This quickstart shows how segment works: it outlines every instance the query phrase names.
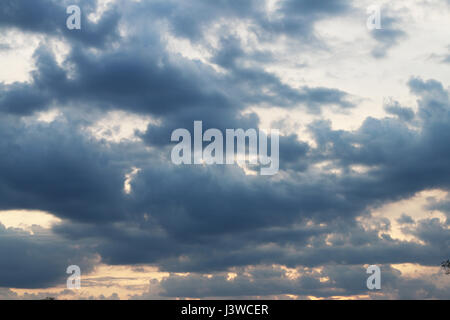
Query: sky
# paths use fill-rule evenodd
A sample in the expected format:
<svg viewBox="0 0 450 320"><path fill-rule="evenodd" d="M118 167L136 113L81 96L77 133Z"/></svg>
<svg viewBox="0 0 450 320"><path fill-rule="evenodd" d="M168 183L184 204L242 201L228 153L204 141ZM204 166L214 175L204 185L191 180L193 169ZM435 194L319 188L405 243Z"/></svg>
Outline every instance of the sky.
<svg viewBox="0 0 450 320"><path fill-rule="evenodd" d="M440 267L441 262L450 258L450 0L414 0L406 1L346 0L97 0L2 0L0 10L0 299L40 299L50 296L63 299L450 299L450 278ZM278 174L262 176L254 167L242 165L175 165L171 160L171 133L180 127L192 131L195 121L202 121L204 128L280 130ZM381 290L367 289L367 266L376 264L381 270ZM81 289L68 289L66 268L72 264L81 268ZM66 8L76 4L81 9L81 29L68 29ZM372 5L380 7L381 29L369 30L367 23Z"/></svg>

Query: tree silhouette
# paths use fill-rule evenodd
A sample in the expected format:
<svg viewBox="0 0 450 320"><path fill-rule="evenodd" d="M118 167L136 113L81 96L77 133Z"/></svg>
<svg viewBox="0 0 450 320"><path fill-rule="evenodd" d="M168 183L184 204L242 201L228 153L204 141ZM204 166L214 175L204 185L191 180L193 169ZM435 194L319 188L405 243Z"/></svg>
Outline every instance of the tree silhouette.
<svg viewBox="0 0 450 320"><path fill-rule="evenodd" d="M445 274L449 275L450 273L450 259L447 260L442 262L441 265L441 266L444 270Z"/></svg>

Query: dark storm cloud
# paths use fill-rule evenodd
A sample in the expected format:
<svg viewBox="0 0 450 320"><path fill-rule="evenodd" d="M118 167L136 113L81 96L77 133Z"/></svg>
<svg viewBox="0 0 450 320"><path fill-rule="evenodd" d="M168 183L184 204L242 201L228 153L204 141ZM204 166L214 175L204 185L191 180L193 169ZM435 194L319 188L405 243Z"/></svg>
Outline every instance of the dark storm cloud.
<svg viewBox="0 0 450 320"><path fill-rule="evenodd" d="M155 39L152 49L144 51L139 45L124 43L125 48L108 50L98 54L93 54L78 47L74 48L62 66L58 65L53 54L43 45L35 51L36 70L33 70L31 83L17 83L1 86L0 111L22 115L45 109L53 104L74 105L87 105L103 109L119 109L142 113L168 117L166 124L164 120L161 128L148 128L160 131L164 134L195 120L203 119L214 128L255 126L255 119L246 124L238 119L239 111L249 105L278 106L289 108L305 106L309 112L320 113L321 109L328 106L336 106L343 109L353 107L348 94L336 89L321 87L314 88L304 87L297 89L282 83L277 76L254 68L244 68L235 61L238 57L228 58L233 60L225 63L223 55L237 45L235 41L229 42L218 55L217 60L229 70L229 75L220 75L210 67L179 57L170 57L162 48L162 44ZM245 55L240 50L239 55ZM156 131L155 135L162 134Z"/></svg>
<svg viewBox="0 0 450 320"><path fill-rule="evenodd" d="M0 30L6 30L10 28L16 28L26 32L39 33L63 37L70 41L78 41L88 46L98 47L118 37L117 28L119 20L119 15L117 11L110 10L104 13L98 23L92 23L87 17L91 12L95 12L96 6L96 1L66 1L44 0L33 1L21 0L4 0L0 9ZM74 4L79 5L81 9L81 19L82 31L67 30L66 21L69 16L66 12L67 7Z"/></svg>
<svg viewBox="0 0 450 320"><path fill-rule="evenodd" d="M428 244L423 245L395 240L386 235L378 236L378 230L389 229L389 224L384 223L376 228L377 232L368 232L355 224L354 217L365 213L367 209L391 201L407 198L419 191L429 188L448 188L445 176L431 173L430 169L415 161L419 154L427 159L426 163L439 173L447 169L445 163L436 160L435 154L441 154L449 148L439 127L449 123L444 116L449 107L443 103L447 95L439 82L413 79L409 82L413 92L420 95L419 112L423 126L421 132L412 131L401 121L390 118L380 120L368 119L356 132L334 131L326 127L314 126L318 147L310 150L306 160L313 161L331 160L344 169L343 175L319 174L311 170L301 173L290 171L290 178L277 181L261 177L246 176L237 167L176 167L165 161L149 161L149 165L143 165L131 184L133 190L124 207L120 207L119 177L116 184L113 209L123 219L116 225L65 224L54 230L72 240L95 239L95 246L105 262L116 264L152 263L164 270L181 272L225 270L234 266L281 263L293 267L300 265L317 266L329 263L363 264L368 263L417 263L433 265L449 254L447 247L434 245L438 242L429 238L423 227L412 232ZM323 229L292 229L292 224L303 224L310 219L328 227ZM353 164L376 166L367 174L356 174L347 168ZM432 224L433 230L446 237L445 227ZM331 247L325 243L324 234L331 234ZM398 152L409 161L398 163ZM98 213L88 217L99 220L102 216ZM99 178L107 184L113 186L106 178ZM441 112L440 117L431 117L437 112ZM80 202L91 205L87 198ZM111 189L100 186L103 192ZM429 142L433 141L433 148L429 149ZM298 144L297 140L291 140L292 145ZM162 155L168 152L161 149Z"/></svg>
<svg viewBox="0 0 450 320"><path fill-rule="evenodd" d="M38 110L51 102L66 103L89 104L89 108L96 107L112 109L121 109L144 113L162 114L175 112L181 108L186 108L195 106L200 107L223 108L230 107L230 103L208 80L208 72L202 72L203 67L193 64L185 65L183 70L170 64L158 68L158 55L149 55L142 53L137 49L114 52L107 52L99 57L82 50L75 49L66 64L75 67L73 78L69 78L66 70L58 66L52 54L42 45L34 54L37 68L32 74L32 84L22 84L2 85L3 96L0 106L2 110L22 114ZM19 100L13 98L26 94Z"/></svg>
<svg viewBox="0 0 450 320"><path fill-rule="evenodd" d="M258 128L259 120L255 113L242 117L241 112L251 105L299 108L318 114L323 108L336 107L342 109L353 107L348 93L332 88L305 86L296 89L265 70L261 64L275 58L268 52L246 52L239 39L224 33L218 50L213 51L212 62L224 69L223 73L197 60L193 61L167 52L158 25L143 31L137 27L123 39L116 35L118 18L129 28L137 24L135 19L166 20L174 34L199 42L205 41L202 33L219 19L237 18L250 20L259 36L285 35L313 40L315 21L351 11L347 1L282 1L275 11L283 17L269 21L256 1L205 1L188 2L145 1L127 5L120 11L115 7L105 13L94 31L87 25L87 33L65 33L65 21L53 22L51 16L63 7L50 1L36 1L24 8L25 2L7 2L0 13L2 27L65 37L71 46L69 54L60 65L44 43L34 54L36 66L29 83L0 84L0 154L8 155L0 159L0 209L41 209L66 220L52 230L62 239L46 244L17 235L18 252L25 252L25 245L36 245L35 251L45 254L29 258L40 264L43 257L65 265L68 256L58 246L66 241L88 245L88 252L77 251L80 256L98 252L105 264L152 264L164 271L219 272L252 265L321 266L329 264L405 263L436 264L448 255L447 237L449 233L439 221L420 221L406 230L424 243L395 240L388 236L390 221L379 219L372 230L365 230L355 218L368 215L370 210L388 202L407 198L422 190L450 187L448 167L450 128L448 93L438 81L413 79L409 83L412 93L418 96L417 123L411 110L394 104L386 109L397 118L375 119L369 117L357 131L333 130L328 122L316 122L311 127L317 147L293 135L280 138L281 173L275 178L247 176L238 166L174 167L168 158L170 134L176 128L191 128L194 120L203 120L206 128ZM240 293L219 274L204 282L206 293L180 291L185 284L204 283L199 278L173 278L164 283L168 295L211 296L226 295L315 294L325 296L363 293L361 268L326 270L333 282L324 285L315 277L306 276L291 284L279 270L253 272L259 282L253 283L242 274L238 279L246 289ZM116 144L95 140L82 133L83 127L72 115L85 115L87 124L97 119L100 112L120 110L153 116L159 121L137 135L153 148L147 151L141 142ZM0 273L0 285L21 286L53 285L61 266L50 268L42 279L32 273L32 278L9 280L14 265L4 262L5 274ZM27 122L33 113L57 107L65 114L66 120L59 119L49 124ZM131 183L131 195L123 192L124 176L135 166L141 169ZM399 37L388 28L385 34L376 36L386 49ZM323 161L332 161L332 169L341 169L342 174L319 172L315 166ZM45 20L28 19L31 10L45 10ZM368 173L354 172L351 165L369 166ZM359 272L354 283L352 271ZM296 287L309 288L305 293Z"/></svg>
<svg viewBox="0 0 450 320"><path fill-rule="evenodd" d="M200 99L189 105L189 99L181 99L183 91L178 89L177 99L183 100L176 113L168 111L160 125L150 124L143 138L149 143L156 145L167 144L171 132L178 128L191 128L194 120L202 120L205 128L217 128L223 130L227 128L241 128L245 129L258 127L259 118L254 114L243 116L238 113L247 105L278 106L288 108L303 107L312 113L320 113L323 108L334 106L344 109L353 107L349 94L339 90L321 87L316 88L304 87L297 89L282 83L277 76L261 70L257 67L245 67L241 65L239 59L253 60L255 56L260 57L265 53L254 53L249 56L244 52L238 39L233 37L222 39L221 46L211 60L227 70L227 75L219 76L209 69L201 73L209 82L196 81L197 77L191 77L187 82L192 85L198 82L196 89L199 93L209 86L211 92L216 92L203 103ZM298 150L298 146L294 146L294 150ZM174 82L182 80L178 78ZM163 103L168 104L167 99Z"/></svg>
<svg viewBox="0 0 450 320"><path fill-rule="evenodd" d="M0 90L1 94L0 99L0 111L5 113L22 115L29 114L37 110L43 110L47 109L51 99L44 93L43 93L38 89L28 84L14 83L9 85L0 84Z"/></svg>
<svg viewBox="0 0 450 320"><path fill-rule="evenodd" d="M203 274L193 274L186 276L181 276L173 274L163 279L159 284L153 283L150 287L150 291L140 296L134 296L133 299L145 299L153 296L157 291L162 298L183 298L187 297L202 298L216 298L243 299L291 295L295 295L305 299L309 296L317 296L327 298L342 296L363 295L368 295L375 299L379 298L416 299L445 299L449 295L449 290L445 288L440 288L431 281L407 278L403 277L400 271L386 265L381 266L382 289L372 296L373 292L367 289L366 282L368 276L365 269L359 266L329 265L318 271L303 269L298 269L300 276L294 279L290 278L285 270L277 266L269 267L260 266L250 269L243 269L235 270L236 274L235 278L229 278L227 274L216 274L211 277ZM416 289L420 288L420 292Z"/></svg>
<svg viewBox="0 0 450 320"><path fill-rule="evenodd" d="M433 265L448 254L448 248L431 244L426 246L395 240L386 235L379 237L378 232L384 228L388 232L389 224L369 232L358 226L352 226L351 219L344 223L332 222L335 217L332 210L337 210L331 203L321 203L330 200L332 193L326 194L322 198L302 197L302 193L310 190L300 184L294 186L262 184L250 185L246 182L236 183L232 172L227 173L228 179L216 185L216 173L209 169L211 175L200 180L182 174L182 169L171 173L158 171L160 178L154 172L147 182L136 180L133 184L133 196L143 198L136 203L143 208L135 210L136 216L132 222L111 226L93 228L71 225L59 227L58 232L75 239L97 237L106 240L97 248L106 261L115 264L155 263L163 270L177 272L195 271L200 272L222 271L235 266L278 263L293 267L300 265L315 266L331 263L363 264L368 263L417 263ZM292 227L295 222L302 224L316 209L321 214L330 213L320 217L327 227ZM296 190L298 199L288 197L290 190ZM326 245L324 235L331 235ZM157 185L149 183L153 180ZM355 209L349 206L348 210Z"/></svg>
<svg viewBox="0 0 450 320"><path fill-rule="evenodd" d="M434 247L439 248L450 253L450 250L447 248L450 248L450 231L446 225L441 223L439 219L433 218L434 219L421 220L418 224L417 228L409 232L416 236L418 238Z"/></svg>
<svg viewBox="0 0 450 320"><path fill-rule="evenodd" d="M68 90L64 86L67 80L65 72L58 66L52 53L47 50L43 45L33 54L36 62L37 71L33 71L31 75L32 79L31 83L21 83L17 82L7 85L0 83L0 111L7 114L26 115L32 114L33 112L45 110L51 107L52 102L57 101L59 96L67 94Z"/></svg>
<svg viewBox="0 0 450 320"><path fill-rule="evenodd" d="M391 118L381 119L368 118L358 130L353 132L330 130L327 123L321 122L312 127L324 158L336 160L342 167L349 169L350 165L363 165L372 167L368 175L376 185L384 187L382 189L374 186L369 188L370 180L365 181L369 184L364 188L365 192L374 192L373 196L389 193L399 195L435 187L445 189L449 188L449 181L443 177L444 172L448 172L448 167L443 159L450 155L450 149L447 142L450 131L450 108L448 94L443 88L442 84L433 80L425 81L415 78L409 81L409 85L413 94L418 95L420 131L408 127L403 121Z"/></svg>
<svg viewBox="0 0 450 320"><path fill-rule="evenodd" d="M325 88L304 88L298 91L283 84L273 75L255 70L236 70L235 75L223 81L218 81L217 76L203 67L190 64L190 68L186 65L187 61L183 61L183 70L169 62L163 52L157 52L162 45L156 42L151 48L151 54L143 54L141 48L130 43L122 43L122 47L130 46L130 50L110 52L96 56L80 50L74 50L70 58L65 64L75 68L76 79L68 82L67 75L50 60L39 64L35 75L45 79L34 79L35 85L27 85L22 89L19 84L2 88L5 96L2 109L19 114L38 109L44 104L53 101L66 101L81 97L91 103L95 101L104 106L119 105L123 108L141 112L151 111L157 113L172 111L189 106L207 105L211 108L229 107L234 101L228 101L230 96L235 96L237 92L230 92L229 87L235 82L235 89L250 80L253 90L259 85L270 86L282 105L293 105L297 102L304 103L315 110L324 104L336 104L345 107L353 106L344 100L346 94L337 90ZM62 4L51 1L35 1L31 4L23 1L13 1L3 6L3 26L8 27L18 27L24 30L53 34L59 32L71 37L83 37L84 44L95 43L88 24L79 32L66 31L65 23L58 23L57 17L62 20L65 16L57 13L65 8ZM180 15L187 16L193 15L190 19L198 22L190 25L202 24L200 17L214 21L218 16L236 15L240 16L253 15L259 5L254 1L223 1L212 4L207 1L198 1L185 5L179 2L169 3L156 2L137 3L130 14L130 19L139 12L140 16L157 12L168 15L166 18L175 23L183 23ZM282 5L280 10L285 14L295 14L295 20L302 14L312 20L317 16L341 12L346 6L342 4L305 1L293 3L288 1ZM103 14L98 27L98 33L106 39L117 29L115 24L102 26L103 21L118 15L117 6ZM248 97L238 97L241 102L270 101L269 96L263 95L259 89ZM87 11L83 17L96 6L81 2L82 9ZM57 84L44 81L47 76L57 80ZM222 92L213 86L224 86L229 92ZM183 26L180 30L189 30ZM13 99L20 95L22 99ZM37 91L44 91L39 96ZM50 93L50 98L44 93ZM243 90L238 94L243 95Z"/></svg>
<svg viewBox="0 0 450 320"><path fill-rule="evenodd" d="M95 262L95 256L84 248L84 251L79 249L72 243L53 235L39 233L39 227L34 228L34 236L19 229L7 229L0 223L0 287L27 288L39 288L64 284L68 276L66 272L67 267L74 264L79 266L86 273L90 272Z"/></svg>
<svg viewBox="0 0 450 320"><path fill-rule="evenodd" d="M203 130L214 128L224 131L227 129L234 128L240 128L245 130L253 128L258 128L259 124L259 119L257 115L253 113L246 115L239 115L236 110L229 108L225 108L193 107L165 116L163 121L158 124L149 124L145 132L140 134L144 141L150 145L157 146L165 146L172 144L170 138L173 131L179 128L185 128L193 135L194 121L202 121Z"/></svg>
<svg viewBox="0 0 450 320"><path fill-rule="evenodd" d="M60 217L84 221L115 220L124 213L123 177L129 167L123 167L122 157L116 153L113 157L109 147L86 137L79 133L76 128L72 128L63 122L54 122L48 125L44 124L28 125L9 119L2 119L0 129L1 138L0 145L0 153L6 155L0 159L0 210L4 210L20 208L27 209L39 208L45 211L52 212Z"/></svg>
<svg viewBox="0 0 450 320"><path fill-rule="evenodd" d="M314 292L317 293L327 286L320 283L319 279L308 275L302 277L295 280L290 279L285 275L285 271L281 269L275 269L267 268L261 269L253 270L245 274L240 273L232 280L228 282L226 274L221 274L208 278L202 275L191 275L185 278L173 275L162 280L161 286L163 290L162 295L168 297L180 297L191 296L196 298L219 297L240 297L263 296L290 294L306 294Z"/></svg>
<svg viewBox="0 0 450 320"><path fill-rule="evenodd" d="M448 250L440 246L423 246L374 235L370 237L362 231L356 239L356 229L352 229L353 237L351 248L336 246L329 248L316 245L310 250L303 250L296 255L291 252L288 256L282 249L255 250L255 244L251 244L248 251L242 249L243 239L235 243L215 241L220 234L225 239L232 234L235 239L239 239L238 234L274 227L285 227L303 219L311 218L318 222L329 223L338 218L351 220L369 207L410 197L419 191L434 188L448 189L449 183L441 173L449 169L442 157L449 150L445 133L450 131L448 127L448 97L441 84L435 81L412 79L410 83L411 90L420 96L418 113L422 124L421 132L408 128L402 121L391 118L381 119L367 119L360 129L354 132L336 131L317 125L313 128L318 145L309 161L332 160L345 171L342 176L326 175L297 175L297 179L274 182L258 177L246 177L238 170L234 173L226 167L226 173L213 167L203 169L191 168L161 168L160 164L143 168L132 183L136 204L135 212L148 212L153 221L170 235L193 247L184 249L187 257L192 254L195 258L165 263L169 269L186 270L208 267L213 268L245 264L280 261L288 265L304 264L317 265L331 261L352 263L387 263L418 262L429 265L448 254ZM197 246L203 247L207 243L216 248L228 248L216 256L206 249L208 256L203 258L191 250ZM365 165L371 167L367 174L357 174L350 169L350 165ZM239 244L242 248L234 252L230 249ZM426 236L418 230L416 235L421 238ZM370 248L359 247L370 243ZM346 232L345 228L336 232ZM443 238L447 234L442 230Z"/></svg>

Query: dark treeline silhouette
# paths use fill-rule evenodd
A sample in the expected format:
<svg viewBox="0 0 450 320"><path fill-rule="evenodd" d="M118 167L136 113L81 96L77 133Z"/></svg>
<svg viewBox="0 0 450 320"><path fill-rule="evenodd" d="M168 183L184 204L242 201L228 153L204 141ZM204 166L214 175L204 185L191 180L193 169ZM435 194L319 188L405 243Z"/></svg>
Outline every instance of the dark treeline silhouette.
<svg viewBox="0 0 450 320"><path fill-rule="evenodd" d="M447 260L442 262L441 265L441 266L444 270L445 274L449 275L450 273L450 259Z"/></svg>

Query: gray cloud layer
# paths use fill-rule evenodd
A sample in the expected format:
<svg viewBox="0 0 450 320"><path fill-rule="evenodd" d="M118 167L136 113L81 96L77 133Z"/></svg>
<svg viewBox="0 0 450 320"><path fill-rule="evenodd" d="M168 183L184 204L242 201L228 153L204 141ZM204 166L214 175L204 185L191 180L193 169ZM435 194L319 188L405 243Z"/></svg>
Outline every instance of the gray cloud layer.
<svg viewBox="0 0 450 320"><path fill-rule="evenodd" d="M382 264L386 266L385 277L400 298L419 288L426 290L426 297L448 297L448 293L427 282L405 280L388 264L411 263L434 266L450 255L448 220L425 219L415 222L403 216L404 232L415 236L422 243L396 240L389 236L389 221L379 221L372 231L365 230L356 218L369 215L369 210L389 202L408 198L421 191L431 189L450 190L449 156L450 110L449 93L439 81L411 78L407 85L418 100L418 111L393 103L384 107L391 117L381 119L367 118L356 131L333 130L327 121L316 121L308 127L317 145L302 141L295 135L281 137L281 179L245 175L239 167L175 167L169 162L170 132L178 127L191 128L194 120L203 120L206 128L257 128L260 120L256 114L242 116L241 112L250 106L277 106L288 110L299 109L317 115L330 106L347 111L355 106L351 94L335 88L306 86L294 88L263 68L261 62L272 57L264 51L248 53L239 36L223 32L218 49L214 50L211 62L225 70L223 74L206 64L168 53L160 34L163 23L168 23L171 33L198 43L206 43L205 32L219 19L250 21L254 32L262 43L276 36L297 37L317 45L314 29L316 21L354 11L348 1L282 1L276 11L278 18L270 20L257 1L164 1L120 2L107 11L96 24L85 19L82 33L69 33L53 16L64 17L64 3L53 1L8 1L0 10L0 30L15 29L61 39L70 44L70 53L60 65L44 41L34 54L36 65L29 82L0 84L0 154L9 155L0 159L0 209L37 209L50 212L64 221L52 229L52 241L47 241L39 235L29 236L10 229L0 229L0 255L10 259L0 262L0 287L45 287L60 282L68 262L92 268L97 253L106 264L152 264L164 271L195 273L187 278L172 276L162 282L161 287L167 297L265 296L287 294L324 296L366 294L364 264ZM94 139L84 132L83 127L94 122L103 111L119 110L158 118L159 124L150 123L138 142L111 143ZM296 268L325 266L323 274L305 275L292 283L272 264ZM64 115L50 124L29 121L36 113L58 107ZM401 31L390 29L373 36L387 48L400 39ZM232 282L226 281L224 271L259 265L251 277L242 273ZM132 194L123 193L124 176L133 167L141 168L131 183ZM314 165L329 160L342 174L318 172ZM156 20L148 29L140 30L137 23L145 19ZM358 173L351 169L355 164L370 167L367 173ZM120 23L134 31L122 37L118 30ZM434 208L447 212L448 203L432 203ZM81 0L80 6L92 12L96 7ZM17 269L16 265L37 266L36 271ZM42 12L45 19L35 19L32 12ZM320 277L330 277L329 283L320 283ZM209 280L200 273L216 273Z"/></svg>

